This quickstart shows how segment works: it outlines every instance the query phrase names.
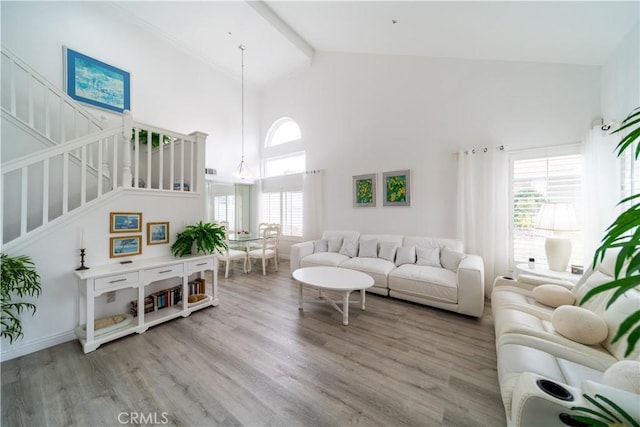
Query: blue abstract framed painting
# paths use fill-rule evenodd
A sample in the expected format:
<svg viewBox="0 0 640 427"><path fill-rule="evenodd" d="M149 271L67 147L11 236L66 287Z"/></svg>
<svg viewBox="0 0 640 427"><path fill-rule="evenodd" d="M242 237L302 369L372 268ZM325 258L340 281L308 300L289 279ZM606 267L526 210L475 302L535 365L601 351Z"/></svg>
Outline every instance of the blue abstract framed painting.
<svg viewBox="0 0 640 427"><path fill-rule="evenodd" d="M142 232L142 213L118 212L110 212L110 233L135 232Z"/></svg>
<svg viewBox="0 0 640 427"><path fill-rule="evenodd" d="M112 111L121 113L130 109L130 74L127 72L65 47L64 51L65 61L65 90L75 100Z"/></svg>
<svg viewBox="0 0 640 427"><path fill-rule="evenodd" d="M110 237L110 258L138 255L142 253L141 243L142 243L142 235L131 235L133 236L119 237Z"/></svg>

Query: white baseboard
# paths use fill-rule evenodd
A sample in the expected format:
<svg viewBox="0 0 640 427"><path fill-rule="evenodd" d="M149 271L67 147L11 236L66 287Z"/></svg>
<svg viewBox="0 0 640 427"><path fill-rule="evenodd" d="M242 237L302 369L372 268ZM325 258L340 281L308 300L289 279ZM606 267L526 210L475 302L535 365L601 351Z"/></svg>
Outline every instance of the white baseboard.
<svg viewBox="0 0 640 427"><path fill-rule="evenodd" d="M66 342L77 339L73 331L68 331L62 333L56 334L29 342L19 341L7 348L3 348L0 356L0 360L3 362L41 350ZM3 344L8 343L9 342L3 340Z"/></svg>

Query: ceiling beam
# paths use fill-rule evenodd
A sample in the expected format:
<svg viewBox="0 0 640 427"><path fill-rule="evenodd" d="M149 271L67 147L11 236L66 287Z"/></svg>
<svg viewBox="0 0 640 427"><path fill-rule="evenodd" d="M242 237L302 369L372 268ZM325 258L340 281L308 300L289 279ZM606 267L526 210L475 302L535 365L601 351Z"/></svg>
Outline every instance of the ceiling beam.
<svg viewBox="0 0 640 427"><path fill-rule="evenodd" d="M268 22L307 57L312 61L315 51L315 49L274 12L264 1L245 0L247 4L253 8L258 14Z"/></svg>

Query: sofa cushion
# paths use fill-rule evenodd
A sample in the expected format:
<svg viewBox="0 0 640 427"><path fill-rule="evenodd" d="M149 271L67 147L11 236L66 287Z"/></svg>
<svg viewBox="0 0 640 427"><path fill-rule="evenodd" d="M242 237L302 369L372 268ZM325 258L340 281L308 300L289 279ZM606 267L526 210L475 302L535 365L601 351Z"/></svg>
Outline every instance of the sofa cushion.
<svg viewBox="0 0 640 427"><path fill-rule="evenodd" d="M328 241L326 240L316 240L313 242L314 248L313 252L315 253L322 252L327 252L328 250Z"/></svg>
<svg viewBox="0 0 640 427"><path fill-rule="evenodd" d="M640 359L640 344L636 345L634 350L630 354L625 356L626 351L628 348L628 337L634 328L632 328L618 340L614 344L612 341L618 331L620 324L627 318L640 309L640 291L634 289L630 289L619 297L607 308L599 314L607 325L609 332L608 336L602 344L606 349L618 359ZM607 302L610 297L610 293L605 292ZM608 292L616 292L615 288Z"/></svg>
<svg viewBox="0 0 640 427"><path fill-rule="evenodd" d="M359 246L358 257L362 257L377 258L377 250L378 244L377 240L365 240L361 239L359 242Z"/></svg>
<svg viewBox="0 0 640 427"><path fill-rule="evenodd" d="M607 385L625 390L633 393L640 394L640 361L636 360L625 360L614 363L603 374L602 382Z"/></svg>
<svg viewBox="0 0 640 427"><path fill-rule="evenodd" d="M550 284L543 284L545 285L540 285L533 289L532 294L536 301L550 307L558 307L562 305L573 305L575 301L575 295L568 289L562 286Z"/></svg>
<svg viewBox="0 0 640 427"><path fill-rule="evenodd" d="M606 339L608 334L607 324L600 316L586 309L579 307L565 305L557 308L553 313L551 318L554 329L560 334L573 341L588 345L598 344Z"/></svg>
<svg viewBox="0 0 640 427"><path fill-rule="evenodd" d="M389 274L395 267L394 263L380 258L356 257L345 260L340 266L342 268L348 268L366 273L373 277L376 284L387 286L388 280L387 278Z"/></svg>
<svg viewBox="0 0 640 427"><path fill-rule="evenodd" d="M416 264L418 265L436 267L441 267L440 260L440 248L437 247L433 248L429 248L418 246L416 248L416 258L417 256Z"/></svg>
<svg viewBox="0 0 640 427"><path fill-rule="evenodd" d="M357 256L358 250L358 242L357 240L353 240L345 239L339 252L341 254L351 258Z"/></svg>
<svg viewBox="0 0 640 427"><path fill-rule="evenodd" d="M453 272L457 272L457 269L460 263L465 256L462 252L456 251L448 247L444 247L440 252L440 262L443 267Z"/></svg>
<svg viewBox="0 0 640 427"><path fill-rule="evenodd" d="M328 251L338 253L340 250L342 246L343 238L341 237L335 237L328 239Z"/></svg>
<svg viewBox="0 0 640 427"><path fill-rule="evenodd" d="M378 254L378 257L389 261L394 262L395 261L396 253L398 246L395 242L389 242L381 241Z"/></svg>
<svg viewBox="0 0 640 427"><path fill-rule="evenodd" d="M305 257L300 260L300 267L319 266L338 266L346 260L349 259L347 256L337 253L329 252L320 252L309 255Z"/></svg>
<svg viewBox="0 0 640 427"><path fill-rule="evenodd" d="M432 238L427 237L409 236L405 236L403 240L402 246L410 246L433 247L437 247L441 248L448 247L453 250L460 252L464 252L464 246L460 240L454 239Z"/></svg>
<svg viewBox="0 0 640 427"><path fill-rule="evenodd" d="M395 265L400 266L404 264L414 264L416 260L415 246L410 246L406 247L401 247L397 248L396 253Z"/></svg>
<svg viewBox="0 0 640 427"><path fill-rule="evenodd" d="M389 288L396 291L417 296L429 298L436 300L452 303L458 303L458 293L457 278L456 274L446 269L436 267L420 266L413 264L404 264L392 271L389 275Z"/></svg>

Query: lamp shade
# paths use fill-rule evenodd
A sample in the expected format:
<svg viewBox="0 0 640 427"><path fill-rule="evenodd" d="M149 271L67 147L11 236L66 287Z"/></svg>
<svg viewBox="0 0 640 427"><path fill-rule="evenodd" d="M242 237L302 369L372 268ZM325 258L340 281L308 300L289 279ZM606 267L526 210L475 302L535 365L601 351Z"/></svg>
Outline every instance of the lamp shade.
<svg viewBox="0 0 640 427"><path fill-rule="evenodd" d="M541 208L534 227L538 229L556 231L574 231L578 230L578 225L573 205L570 203L546 203Z"/></svg>

